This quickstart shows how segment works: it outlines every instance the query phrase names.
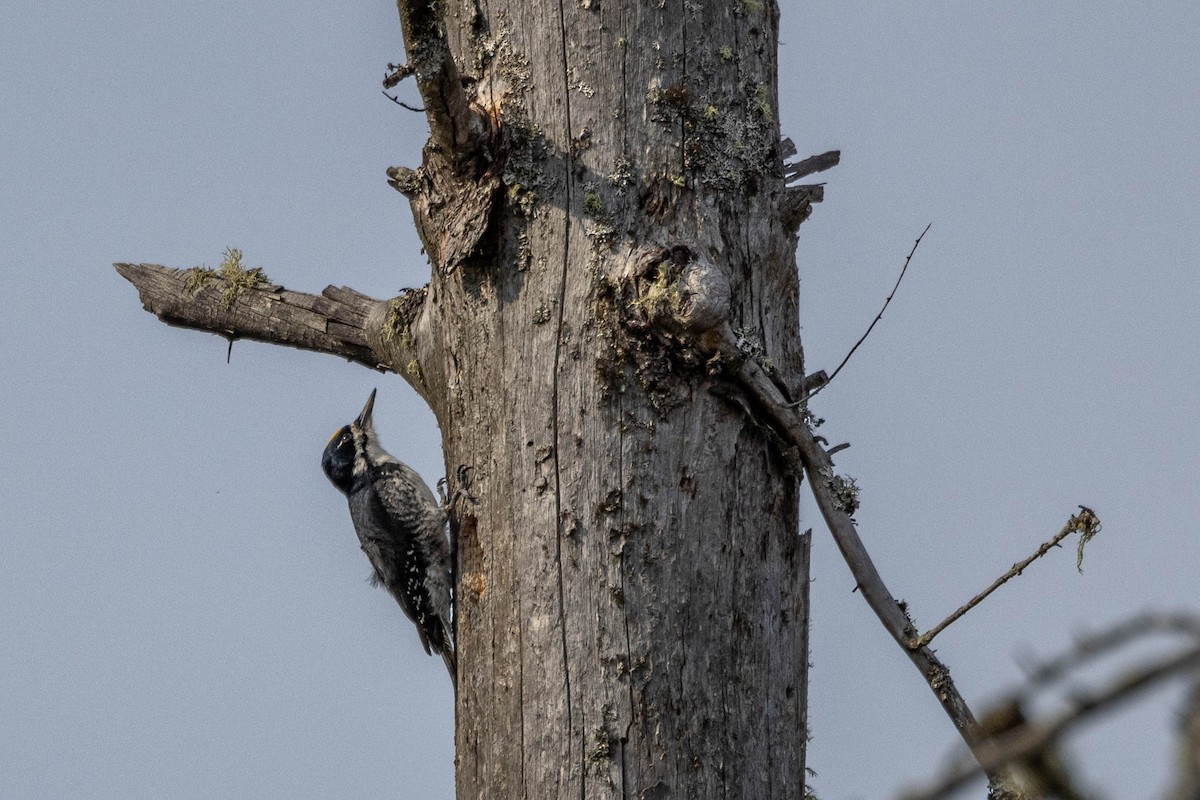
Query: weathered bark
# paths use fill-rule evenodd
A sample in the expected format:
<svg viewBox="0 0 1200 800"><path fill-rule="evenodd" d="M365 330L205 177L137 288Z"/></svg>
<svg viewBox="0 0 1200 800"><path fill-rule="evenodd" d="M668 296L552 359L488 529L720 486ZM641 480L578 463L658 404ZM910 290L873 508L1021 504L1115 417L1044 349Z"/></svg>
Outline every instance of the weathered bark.
<svg viewBox="0 0 1200 800"><path fill-rule="evenodd" d="M839 162L837 150L784 165L796 151L776 130L775 2L526 1L398 0L410 63L395 70L386 85L414 75L427 109L431 133L420 168L389 168L389 183L406 195L434 272L428 286L385 302L331 286L318 296L289 291L249 271L175 270L155 265L117 264L118 271L136 285L146 308L169 324L329 353L404 377L429 402L443 431L447 469L470 465L476 502L457 519L458 792L461 797L802 797L806 733L808 537L796 535L796 475L806 470L817 502L869 605L921 672L978 762L955 767L936 794L984 768L994 780L1049 747L1080 719L1200 662L1195 648L1113 684L1068 714L987 737L928 644L941 626L920 637L875 570L850 518L845 491L801 404L807 392L798 333L794 232L823 198L823 184L794 184ZM1175 798L1197 798L1197 692L1189 698ZM994 797L1016 796L997 783Z"/></svg>
<svg viewBox="0 0 1200 800"><path fill-rule="evenodd" d="M365 338L366 321L371 312L381 302L346 288L327 287L320 297L293 291L264 281L229 294L226 280L215 273L204 286L188 285L194 270L175 269L159 265L118 263L114 265L118 273L135 285L145 308L169 325L217 333L232 339L250 339L338 355L372 368L386 368L383 356L373 353Z"/></svg>
<svg viewBox="0 0 1200 800"><path fill-rule="evenodd" d="M491 4L484 17L471 3L446 5L450 43L460 65L472 65L477 104L500 128L504 203L473 259L435 261L432 295L443 340L445 394L434 398L451 463L475 466L479 500L460 535L458 788L460 797L797 797L803 794L807 565L797 539L796 488L764 434L738 409L707 392L700 356L684 340L627 330L629 265L644 245L679 246L719 266L730 288L732 323L756 337L787 374L801 375L793 237L778 219L783 186L775 112L773 7L553 3ZM446 227L426 192L409 192L427 245Z"/></svg>
<svg viewBox="0 0 1200 800"><path fill-rule="evenodd" d="M402 374L430 404L442 429L448 475L461 463L473 467L471 492L478 498L455 523L458 546L458 796L465 798L540 797L803 797L806 730L808 548L798 530L796 481L772 434L758 424L703 341L712 329L732 330L785 388L802 380L794 233L821 187L787 187L776 112L775 3L499 2L481 8L471 1L399 2L411 66L430 115L431 137L420 169L389 169L391 183L407 195L433 270L428 289L385 303L348 292L312 297L267 284L245 287L230 303L221 277L191 293L184 273L120 264L149 309L169 323L320 350Z"/></svg>

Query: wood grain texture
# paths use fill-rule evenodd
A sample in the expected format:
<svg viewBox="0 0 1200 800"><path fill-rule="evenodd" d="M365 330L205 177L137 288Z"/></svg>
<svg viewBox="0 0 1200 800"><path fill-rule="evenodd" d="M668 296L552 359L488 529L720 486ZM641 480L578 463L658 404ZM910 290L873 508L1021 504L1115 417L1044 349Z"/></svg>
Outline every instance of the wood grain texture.
<svg viewBox="0 0 1200 800"><path fill-rule="evenodd" d="M446 4L450 40L459 65L474 65L475 102L502 130L504 192L485 246L495 258L447 273L435 262L431 288L446 373L434 405L444 434L449 465L472 464L479 502L460 523L458 797L797 798L804 789L807 552L797 535L797 489L766 437L739 408L709 393L703 368L687 364L687 342L639 343L619 324L628 309L612 301L605 277L619 273L627 253L645 245L680 245L724 271L731 290L730 323L754 337L784 374L803 375L798 333L795 240L776 211L786 201L775 109L775 10L773 5L624 2ZM418 228L435 232L452 223L417 197Z"/></svg>
<svg viewBox="0 0 1200 800"><path fill-rule="evenodd" d="M145 309L167 324L215 333L234 339L249 339L337 355L372 368L385 368L386 364L369 348L364 332L365 321L372 310L381 302L343 287L327 287L321 296L287 290L275 284L265 283L246 289L230 301L225 300L225 280L215 275L208 285L191 289L187 283L192 270L178 269L152 264L116 263L115 270L135 286Z"/></svg>
<svg viewBox="0 0 1200 800"><path fill-rule="evenodd" d="M117 265L138 288L146 308L171 324L331 353L401 374L428 400L443 434L447 475L468 464L476 503L462 505L452 521L457 544L457 791L459 798L803 798L806 731L808 539L798 534L798 485L770 435L708 370L700 341L704 325L728 326L792 386L803 378L795 255L798 203L785 184L776 95L777 5L773 2L734 3L512 0L401 0L400 13L421 92L430 108L431 138L419 167L390 169L391 183L406 195L433 267L429 286L386 303L336 289L315 297L264 284L225 304L218 285L189 292L183 272L150 265ZM647 311L659 306L697 312L673 327ZM668 254L631 272L630 259L644 252Z"/></svg>

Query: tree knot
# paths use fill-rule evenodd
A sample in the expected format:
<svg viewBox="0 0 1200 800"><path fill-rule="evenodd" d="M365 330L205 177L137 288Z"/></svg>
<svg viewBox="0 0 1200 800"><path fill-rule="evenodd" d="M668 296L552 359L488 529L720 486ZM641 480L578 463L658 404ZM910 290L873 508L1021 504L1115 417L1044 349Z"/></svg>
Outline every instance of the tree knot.
<svg viewBox="0 0 1200 800"><path fill-rule="evenodd" d="M728 278L720 268L685 245L649 245L634 251L616 271L616 283L624 289L629 300L626 322L632 329L656 328L668 333L698 336L724 323L729 317L731 291Z"/></svg>

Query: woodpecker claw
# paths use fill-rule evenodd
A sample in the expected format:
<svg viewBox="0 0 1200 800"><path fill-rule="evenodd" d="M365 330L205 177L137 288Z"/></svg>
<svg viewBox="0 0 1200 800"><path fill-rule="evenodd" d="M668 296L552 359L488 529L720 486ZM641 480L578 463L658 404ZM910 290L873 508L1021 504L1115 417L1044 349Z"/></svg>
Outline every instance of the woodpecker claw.
<svg viewBox="0 0 1200 800"><path fill-rule="evenodd" d="M478 504L478 498L471 494L468 488L471 482L470 475L474 471L472 467L462 464L457 467L455 472L457 488L452 496L448 496L449 481L447 477L440 479L437 484L437 489L442 507L449 512L452 506L460 500L464 499L474 504Z"/></svg>
<svg viewBox="0 0 1200 800"><path fill-rule="evenodd" d="M471 474L475 469L465 464L460 464L456 471L456 476L459 488L456 494L463 497L473 503L478 503L478 498L470 494L469 487L471 483Z"/></svg>

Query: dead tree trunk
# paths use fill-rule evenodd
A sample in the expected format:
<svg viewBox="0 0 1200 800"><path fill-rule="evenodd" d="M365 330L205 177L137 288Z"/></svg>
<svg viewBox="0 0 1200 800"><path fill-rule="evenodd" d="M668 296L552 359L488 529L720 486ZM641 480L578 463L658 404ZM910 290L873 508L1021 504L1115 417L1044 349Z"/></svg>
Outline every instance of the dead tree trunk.
<svg viewBox="0 0 1200 800"><path fill-rule="evenodd" d="M777 440L755 421L755 404L725 380L730 359L705 342L716 331L732 332L788 395L802 379L793 234L819 192L787 189L776 107L777 6L769 2L490 2L400 0L409 63L388 79L416 76L432 131L421 168L388 170L392 184L407 196L433 270L429 286L386 303L332 287L317 298L230 273L201 276L148 265L117 265L139 288L145 306L169 323L329 352L401 374L431 406L441 426L448 475L461 463L473 467L475 503L454 523L458 534L457 636L458 640L457 786L459 798L664 797L799 798L805 791L808 539L797 535L797 485Z"/></svg>

